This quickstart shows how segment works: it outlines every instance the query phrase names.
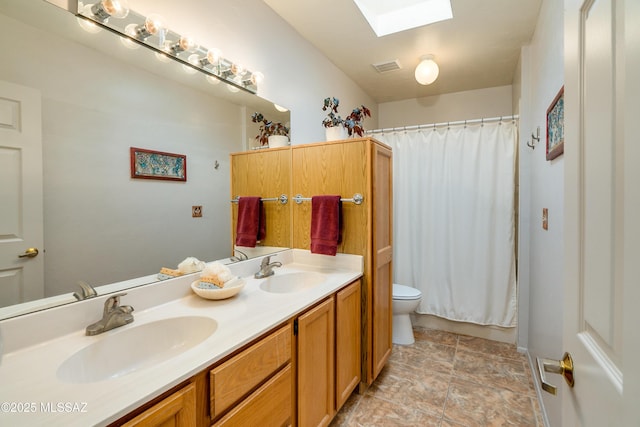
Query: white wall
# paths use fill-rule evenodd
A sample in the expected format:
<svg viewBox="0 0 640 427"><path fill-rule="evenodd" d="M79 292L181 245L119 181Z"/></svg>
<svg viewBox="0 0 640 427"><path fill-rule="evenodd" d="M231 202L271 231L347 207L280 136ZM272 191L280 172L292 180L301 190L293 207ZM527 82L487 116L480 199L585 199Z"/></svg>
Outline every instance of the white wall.
<svg viewBox="0 0 640 427"><path fill-rule="evenodd" d="M525 249L520 252L519 267L521 281L527 281L528 295L520 295L520 303L528 302L528 330L526 335L519 335L519 346L527 347L533 360L537 357L560 358L563 352L562 340L563 318L563 185L564 163L562 156L552 161L546 161L545 142L546 111L564 83L563 34L563 0L544 0L540 12L535 33L529 46L522 49L521 62L521 77L522 91L520 105L520 207L521 211L520 228L520 247ZM543 402L550 425L561 426L561 397L542 392ZM538 125L540 128L541 140L533 151L525 145ZM549 209L548 231L543 230L541 220L543 207Z"/></svg>
<svg viewBox="0 0 640 427"><path fill-rule="evenodd" d="M379 118L378 122L379 128L387 128L475 119L513 115L512 98L512 86L503 86L438 95L384 103L378 105Z"/></svg>

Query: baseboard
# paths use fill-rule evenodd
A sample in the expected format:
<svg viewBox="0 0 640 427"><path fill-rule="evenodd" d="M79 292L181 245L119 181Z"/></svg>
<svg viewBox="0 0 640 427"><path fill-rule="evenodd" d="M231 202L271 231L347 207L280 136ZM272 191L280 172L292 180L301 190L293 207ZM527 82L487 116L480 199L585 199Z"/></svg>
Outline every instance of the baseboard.
<svg viewBox="0 0 640 427"><path fill-rule="evenodd" d="M517 337L517 328L505 328L494 326L479 325L473 323L454 321L436 316L427 314L421 314L413 313L411 317L413 325L450 332L463 335L468 335L512 344L516 343Z"/></svg>

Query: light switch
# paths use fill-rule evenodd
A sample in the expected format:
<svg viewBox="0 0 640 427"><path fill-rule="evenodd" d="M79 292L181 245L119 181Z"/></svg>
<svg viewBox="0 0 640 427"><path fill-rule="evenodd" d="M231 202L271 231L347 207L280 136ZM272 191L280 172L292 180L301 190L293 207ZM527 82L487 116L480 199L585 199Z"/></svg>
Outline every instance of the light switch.
<svg viewBox="0 0 640 427"><path fill-rule="evenodd" d="M202 206L192 206L192 217L196 218L201 217L202 217Z"/></svg>
<svg viewBox="0 0 640 427"><path fill-rule="evenodd" d="M548 210L547 208L543 208L542 217L542 227L544 230L548 230Z"/></svg>

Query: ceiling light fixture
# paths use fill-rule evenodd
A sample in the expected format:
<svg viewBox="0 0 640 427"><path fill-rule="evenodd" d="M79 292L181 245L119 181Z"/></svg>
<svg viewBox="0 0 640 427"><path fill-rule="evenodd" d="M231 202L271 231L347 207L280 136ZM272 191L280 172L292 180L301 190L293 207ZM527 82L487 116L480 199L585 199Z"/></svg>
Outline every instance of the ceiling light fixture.
<svg viewBox="0 0 640 427"><path fill-rule="evenodd" d="M433 55L425 55L420 58L422 60L418 65L415 70L415 78L418 83L422 85L428 85L433 83L437 78L439 74L439 68L437 64L434 60Z"/></svg>

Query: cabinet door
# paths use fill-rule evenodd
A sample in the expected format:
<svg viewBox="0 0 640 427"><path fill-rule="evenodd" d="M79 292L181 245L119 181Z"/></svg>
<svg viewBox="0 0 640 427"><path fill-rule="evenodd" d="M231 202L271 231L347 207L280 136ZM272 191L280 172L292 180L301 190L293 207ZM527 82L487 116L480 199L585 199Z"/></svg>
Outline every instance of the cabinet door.
<svg viewBox="0 0 640 427"><path fill-rule="evenodd" d="M358 280L336 294L336 365L336 410L340 409L360 382L361 364L361 281Z"/></svg>
<svg viewBox="0 0 640 427"><path fill-rule="evenodd" d="M126 427L196 427L196 389L195 384L190 384L153 406L122 426Z"/></svg>
<svg viewBox="0 0 640 427"><path fill-rule="evenodd" d="M290 193L291 183L291 150L287 148L253 152L231 154L231 197L244 196L259 196L265 198L277 198L284 194L291 199ZM266 224L266 234L264 239L261 243L262 246L292 247L291 234L291 201L284 205L277 201L263 202ZM235 242L237 219L237 204L232 202L232 223L231 228L232 246Z"/></svg>
<svg viewBox="0 0 640 427"><path fill-rule="evenodd" d="M374 142L372 146L373 218L373 278L371 286L372 322L372 358L371 363L372 375L371 382L375 379L382 369L390 356L392 348L392 284L393 280L392 269L392 156L391 150Z"/></svg>
<svg viewBox="0 0 640 427"><path fill-rule="evenodd" d="M327 426L335 414L334 401L334 299L329 298L314 308L305 313L298 318L298 423L298 427Z"/></svg>

